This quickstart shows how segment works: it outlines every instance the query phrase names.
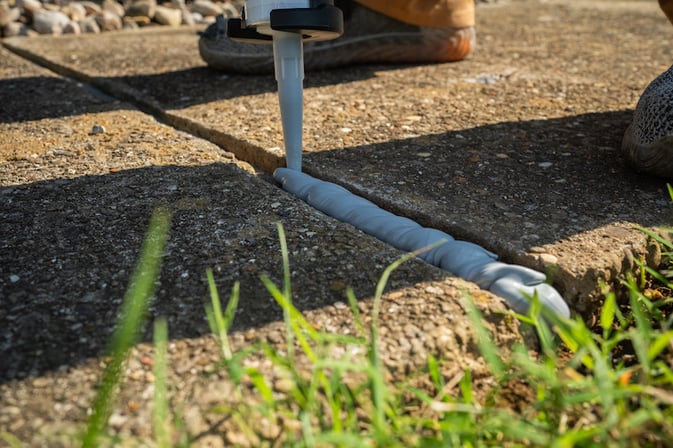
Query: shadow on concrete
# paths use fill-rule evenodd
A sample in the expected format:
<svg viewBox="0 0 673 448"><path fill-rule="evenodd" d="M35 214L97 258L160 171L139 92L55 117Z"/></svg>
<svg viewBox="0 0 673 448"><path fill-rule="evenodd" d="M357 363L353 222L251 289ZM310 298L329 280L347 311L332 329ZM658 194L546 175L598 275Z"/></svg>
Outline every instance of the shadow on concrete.
<svg viewBox="0 0 673 448"><path fill-rule="evenodd" d="M626 221L645 226L669 226L673 221L673 207L664 180L638 174L625 164L619 150L623 131L631 119L631 111L624 110L540 120L505 122L437 134L327 151L305 154L305 170L323 179L338 182L389 210L409 217L426 226L438 228L456 237L480 244L494 251L506 260L512 260L521 250L554 242L612 223Z"/></svg>
<svg viewBox="0 0 673 448"><path fill-rule="evenodd" d="M150 97L162 106L164 110L179 109L205 103L267 93L276 92L277 83L273 75L243 75L229 74L206 67L196 67L187 69L149 75L129 76L110 78L94 78L93 84L100 85L107 82L120 87L128 86L142 93L144 97ZM305 74L304 88L311 88L353 82L375 78L377 72L387 69L398 69L402 66L382 66L365 65Z"/></svg>
<svg viewBox="0 0 673 448"><path fill-rule="evenodd" d="M54 180L0 189L0 326L0 382L41 373L64 366L74 366L88 357L102 355L116 319L152 210L161 203L175 210L170 237L150 318L167 316L171 338L199 337L209 333L204 306L209 298L205 272L212 267L223 300L227 299L235 280L241 283L241 298L233 330L242 330L282 319L282 312L258 278L265 272L279 285L282 269L276 222L282 222L286 231L293 274L295 305L302 310L315 309L344 299L345 287L351 286L359 298L371 297L382 269L399 255L388 247L357 235L352 229L336 226L289 196L255 178L244 179L241 170L231 164L214 164L201 167L164 166L130 170L106 175ZM394 274L389 287L397 288L443 277L447 274L413 263Z"/></svg>
<svg viewBox="0 0 673 448"><path fill-rule="evenodd" d="M149 75L133 75L117 77L89 77L57 63L43 60L39 62L47 68L69 78L41 76L0 79L0 90L2 97L0 104L0 122L8 123L78 115L88 110L86 98L74 97L67 103L60 101L51 101L50 98L63 98L62 93L72 91L73 85L89 92L96 98L88 107L107 103L112 108L124 107L122 101L127 101L147 112L158 115L167 110L177 110L195 105L247 96L276 92L277 84L273 75L242 75L228 74L206 67L197 67ZM306 74L305 88L317 87L345 83L374 78L382 70L398 68L402 66L360 66ZM35 96L41 98L39 107L25 107L26 98Z"/></svg>
<svg viewBox="0 0 673 448"><path fill-rule="evenodd" d="M68 78L44 76L32 76L7 79L0 79L0 123L17 123L48 118L57 118L119 109L123 107L123 103L86 84L81 84Z"/></svg>

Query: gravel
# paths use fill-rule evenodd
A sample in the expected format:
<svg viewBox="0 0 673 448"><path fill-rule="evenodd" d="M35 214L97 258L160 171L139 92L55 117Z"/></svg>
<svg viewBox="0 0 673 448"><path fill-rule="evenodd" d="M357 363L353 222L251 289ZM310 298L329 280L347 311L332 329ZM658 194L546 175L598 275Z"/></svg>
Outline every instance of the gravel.
<svg viewBox="0 0 673 448"><path fill-rule="evenodd" d="M237 0L197 0L193 1L175 0L160 2L156 0L127 0L120 2L113 0L94 1L90 0L75 1L62 0L0 0L0 37L96 33L151 26L171 26L208 24L214 22L215 17L222 14L229 17L237 16L241 2Z"/></svg>

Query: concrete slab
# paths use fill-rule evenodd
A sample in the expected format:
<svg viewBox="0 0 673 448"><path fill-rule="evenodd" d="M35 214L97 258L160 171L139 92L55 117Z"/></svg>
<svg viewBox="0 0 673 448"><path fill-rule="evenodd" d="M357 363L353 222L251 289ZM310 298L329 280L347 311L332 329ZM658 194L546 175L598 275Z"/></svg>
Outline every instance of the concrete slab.
<svg viewBox="0 0 673 448"><path fill-rule="evenodd" d="M633 258L644 256L656 264L658 254L632 225L659 226L673 223L673 209L663 181L637 175L624 165L618 153L621 137L639 95L649 81L669 66L673 51L667 43L673 30L655 4L638 1L605 2L600 0L575 2L526 0L478 7L478 49L467 61L429 66L366 66L307 75L305 97L305 170L321 178L340 183L388 209L498 252L504 260L551 272L555 283L578 312L590 313L596 309L599 279L610 282L633 266ZM282 143L274 79L270 76L235 76L208 70L198 56L196 33L189 31L51 39L9 39L6 45L57 70L89 81L153 111L175 126L209 138L254 165L269 171L282 163Z"/></svg>
<svg viewBox="0 0 673 448"><path fill-rule="evenodd" d="M381 271L401 253L321 214L256 176L250 166L213 144L163 124L133 107L76 81L60 77L0 48L0 222L0 431L8 431L29 446L73 446L90 408L104 361L104 352L152 210L160 204L173 210L172 229L149 318L167 317L171 342L170 381L174 399L184 411L186 430L196 438L194 445L221 446L233 428L217 423L218 435L212 434L211 422L221 420L211 405L234 399L227 376L206 380L203 372L212 372L221 352L209 334L204 308L208 295L204 272L211 267L224 298L236 280L241 282L241 299L231 340L235 349L259 340L282 346L285 332L279 309L258 278L264 272L278 283L282 270L276 223L284 224L291 258L294 300L318 329L354 334L353 318L344 302L345 289L351 286L359 298L370 299ZM469 368L485 392L490 379L460 302L464 293L470 291L487 316L504 354L520 336L515 323L504 315L501 300L423 263L413 260L394 273L382 305L381 347L385 363L396 376L421 369L430 353L447 361L442 367L450 377ZM152 348L146 343L134 349L124 377L124 385L109 430L125 439L147 440L151 433ZM360 305L367 322L372 305L365 300ZM219 445L207 445L218 438Z"/></svg>

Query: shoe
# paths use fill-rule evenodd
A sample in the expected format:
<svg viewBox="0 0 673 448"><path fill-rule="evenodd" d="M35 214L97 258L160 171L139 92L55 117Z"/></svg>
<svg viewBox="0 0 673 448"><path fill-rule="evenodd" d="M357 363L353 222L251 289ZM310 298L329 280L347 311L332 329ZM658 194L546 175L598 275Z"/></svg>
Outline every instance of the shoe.
<svg viewBox="0 0 673 448"><path fill-rule="evenodd" d="M352 1L335 2L344 11L344 35L334 40L304 43L304 65L306 71L311 71L358 64L381 63L433 63L457 61L465 58L475 46L476 34L474 27L456 28L432 28L409 25L373 11ZM271 45L239 43L227 37L227 19L219 16L214 24L210 25L201 35L199 41L199 49L201 57L212 68L236 73L259 74L272 74L274 69L272 49Z"/></svg>
<svg viewBox="0 0 673 448"><path fill-rule="evenodd" d="M673 178L673 65L648 85L637 104L632 121L625 133L622 144L622 153L633 168L639 172L666 178Z"/></svg>

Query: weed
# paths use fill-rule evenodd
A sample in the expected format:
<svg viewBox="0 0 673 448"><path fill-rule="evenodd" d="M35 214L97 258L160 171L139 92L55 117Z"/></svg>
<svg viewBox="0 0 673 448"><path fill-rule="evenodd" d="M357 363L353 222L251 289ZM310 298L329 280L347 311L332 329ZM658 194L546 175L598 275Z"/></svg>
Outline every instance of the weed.
<svg viewBox="0 0 673 448"><path fill-rule="evenodd" d="M113 334L110 346L110 359L104 371L82 442L82 447L95 447L99 444L98 440L105 428L113 406L116 393L121 380L122 370L130 349L137 343L146 318L146 314L160 269L162 257L170 226L171 216L167 210L157 209L152 216L147 234L144 241L137 266L131 278L130 285L124 298L120 318Z"/></svg>

